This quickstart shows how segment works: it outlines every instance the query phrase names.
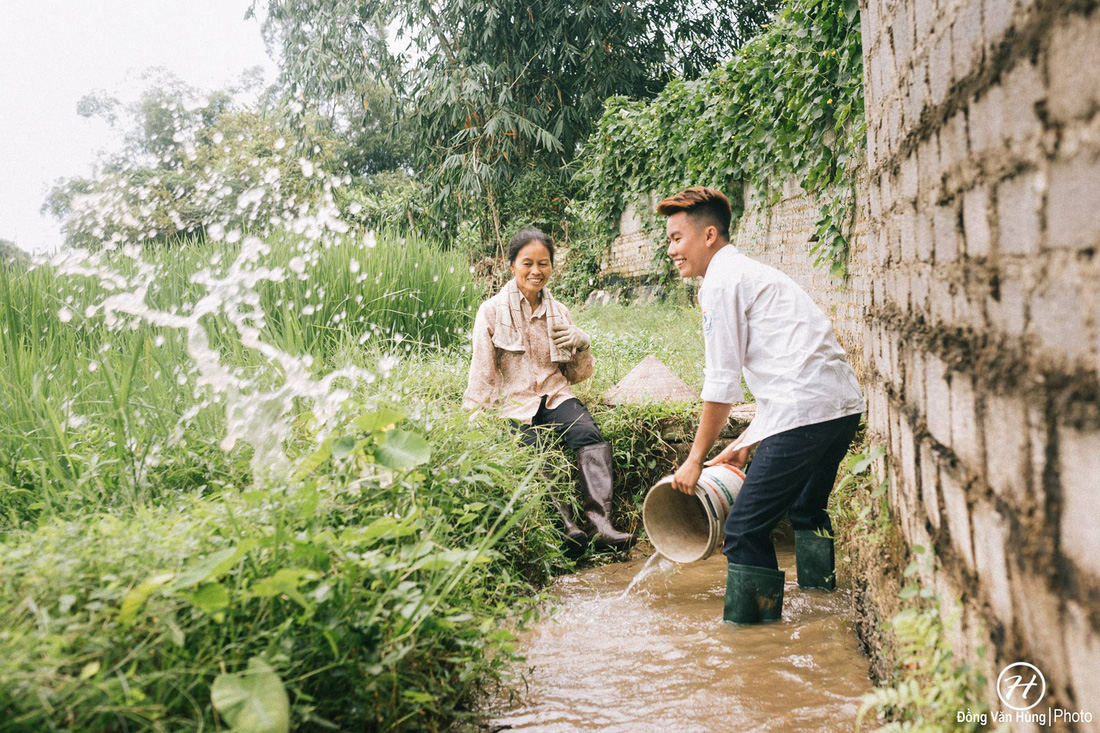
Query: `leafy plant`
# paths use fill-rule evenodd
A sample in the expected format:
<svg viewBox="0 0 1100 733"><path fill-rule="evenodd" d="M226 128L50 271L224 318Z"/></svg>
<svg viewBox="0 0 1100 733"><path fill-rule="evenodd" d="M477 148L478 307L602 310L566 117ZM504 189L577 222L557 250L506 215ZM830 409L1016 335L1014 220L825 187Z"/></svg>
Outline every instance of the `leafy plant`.
<svg viewBox="0 0 1100 733"><path fill-rule="evenodd" d="M981 701L981 693L988 681L965 663L957 663L947 641L939 604L932 588L924 586L920 580L920 566L936 562L921 544L910 548L916 557L903 572L910 581L898 595L909 605L894 616L889 625L897 643L896 674L893 684L878 687L864 697L859 713L860 725L872 710L888 722L877 729L881 731L977 731L983 729L982 719L988 719L989 705ZM958 713L964 709L970 714L965 722L959 722Z"/></svg>
<svg viewBox="0 0 1100 733"><path fill-rule="evenodd" d="M871 715L877 731L979 731L981 714L989 709L980 699L986 680L968 665L954 660L936 593L921 578L931 577L935 556L922 545L907 546L898 533L888 495L889 478L886 472L875 473L886 453L884 446L858 443L845 464L845 471L829 501L837 534L848 548L855 541L873 555L889 561L892 555L911 558L902 575L906 582L897 592L898 610L875 632L881 635L885 654L892 665L892 677L864 696L858 715L861 728ZM956 716L963 709L974 713L970 722L961 723Z"/></svg>
<svg viewBox="0 0 1100 733"><path fill-rule="evenodd" d="M339 434L356 438L350 447L332 451L341 438L303 455L298 476L284 485L201 498L181 496L167 506L140 507L128 518L94 513L9 535L0 547L0 604L7 622L0 640L0 704L7 713L0 730L121 730L211 725L215 710L238 730L283 730L287 723L375 729L438 728L463 714L462 706L509 658L511 636L494 628L498 619L532 608L527 580L517 570L527 553L540 561L555 554L520 534L524 517L540 500L538 464L519 460L508 432L458 431L459 421L432 430L431 446L454 460L428 467L428 449L400 412L380 407L363 411ZM379 449L394 443L402 448L396 457Z"/></svg>
<svg viewBox="0 0 1100 733"><path fill-rule="evenodd" d="M588 200L599 220L612 224L626 207L651 194L664 195L694 184L716 187L738 202L744 186L766 200L776 197L782 185L791 178L820 200L821 210L812 251L818 264L828 264L835 275L844 275L854 216L854 178L864 142L862 51L858 12L855 0L792 0L763 33L739 49L732 60L700 79L671 82L653 101L612 98L577 162L577 176L587 184Z"/></svg>

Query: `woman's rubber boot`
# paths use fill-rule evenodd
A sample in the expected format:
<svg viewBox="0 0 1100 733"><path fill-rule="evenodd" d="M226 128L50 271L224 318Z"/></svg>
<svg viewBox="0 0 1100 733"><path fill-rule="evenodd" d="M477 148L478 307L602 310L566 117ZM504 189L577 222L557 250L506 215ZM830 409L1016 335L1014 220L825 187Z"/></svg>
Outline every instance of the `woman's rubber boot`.
<svg viewBox="0 0 1100 733"><path fill-rule="evenodd" d="M593 542L599 547L618 549L626 549L632 546L636 540L635 535L617 530L611 524L611 516L613 489L612 456L612 448L607 442L586 446L577 450L577 454L583 510L594 531Z"/></svg>
<svg viewBox="0 0 1100 733"><path fill-rule="evenodd" d="M559 513L562 521L564 541L564 548L566 556L575 560L581 556L587 548L590 540L589 535L573 521L570 509L554 498L553 504Z"/></svg>
<svg viewBox="0 0 1100 733"><path fill-rule="evenodd" d="M834 540L827 530L795 530L795 543L797 578L800 587L806 589L814 588L832 591L836 589L835 569Z"/></svg>
<svg viewBox="0 0 1100 733"><path fill-rule="evenodd" d="M781 570L729 563L728 570L726 592L723 617L725 621L737 624L754 624L781 620L785 574Z"/></svg>

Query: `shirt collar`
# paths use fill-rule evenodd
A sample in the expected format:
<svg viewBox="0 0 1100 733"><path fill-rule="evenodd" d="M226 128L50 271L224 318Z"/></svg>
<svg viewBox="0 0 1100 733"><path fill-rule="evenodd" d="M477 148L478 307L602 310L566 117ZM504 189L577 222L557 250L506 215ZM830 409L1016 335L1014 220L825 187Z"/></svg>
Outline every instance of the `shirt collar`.
<svg viewBox="0 0 1100 733"><path fill-rule="evenodd" d="M707 272L704 276L704 281L711 272L715 264L721 264L733 256L740 254L738 249L732 243L728 243L717 250L708 264L708 268Z"/></svg>
<svg viewBox="0 0 1100 733"><path fill-rule="evenodd" d="M521 294L521 306L523 315L527 320L532 320L546 314L547 304L548 299L544 290L542 291L539 304L533 310L526 297Z"/></svg>

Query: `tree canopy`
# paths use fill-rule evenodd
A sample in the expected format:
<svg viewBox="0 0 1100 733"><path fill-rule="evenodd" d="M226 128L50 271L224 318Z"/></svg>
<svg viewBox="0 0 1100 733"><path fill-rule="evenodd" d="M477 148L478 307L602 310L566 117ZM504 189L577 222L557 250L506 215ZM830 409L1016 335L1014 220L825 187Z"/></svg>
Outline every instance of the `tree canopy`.
<svg viewBox="0 0 1100 733"><path fill-rule="evenodd" d="M777 0L725 3L708 0L588 0L581 2L487 0L267 0L266 34L283 51L285 83L300 100L321 102L356 92L369 82L380 83L395 93L395 106L409 118L417 143L415 160L435 191L437 204L466 219L488 208L498 229L500 190L531 167L559 173L572 159L600 116L604 100L613 95L652 97L673 77L694 77L709 70L753 34L781 2Z"/></svg>

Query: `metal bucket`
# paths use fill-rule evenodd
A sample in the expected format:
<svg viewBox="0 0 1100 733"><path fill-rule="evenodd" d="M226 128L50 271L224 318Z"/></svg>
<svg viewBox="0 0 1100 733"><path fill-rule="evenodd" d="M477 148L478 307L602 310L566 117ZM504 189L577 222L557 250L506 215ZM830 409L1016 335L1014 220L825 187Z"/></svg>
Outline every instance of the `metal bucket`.
<svg viewBox="0 0 1100 733"><path fill-rule="evenodd" d="M705 559L721 547L724 539L723 526L727 515L745 479L744 473L730 465L723 464L704 468L696 485L694 497L672 489L672 476L665 477L649 490L643 504L643 523L650 540L660 554L676 562L687 563Z"/></svg>

